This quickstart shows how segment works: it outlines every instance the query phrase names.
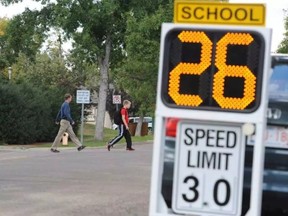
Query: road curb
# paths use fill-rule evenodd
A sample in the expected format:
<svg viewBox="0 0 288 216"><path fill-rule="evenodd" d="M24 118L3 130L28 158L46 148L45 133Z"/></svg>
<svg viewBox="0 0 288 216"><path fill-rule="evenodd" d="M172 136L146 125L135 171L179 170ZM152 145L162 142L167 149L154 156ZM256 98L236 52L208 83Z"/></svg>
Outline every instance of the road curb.
<svg viewBox="0 0 288 216"><path fill-rule="evenodd" d="M30 145L24 146L23 145L19 146L15 145L11 146L7 145L8 146L4 145L6 146L0 146L0 151L5 151L22 150L37 150L41 149L46 150L51 148L49 147L34 147ZM147 140L149 141L139 142L134 142L133 145L138 145L153 144L153 140ZM87 149L102 149L107 147L105 146L96 146L94 147L88 146ZM76 147L67 147L59 146L58 149L62 149L69 150L76 149ZM127 144L123 143L118 143L120 144L116 144L116 146L124 146Z"/></svg>

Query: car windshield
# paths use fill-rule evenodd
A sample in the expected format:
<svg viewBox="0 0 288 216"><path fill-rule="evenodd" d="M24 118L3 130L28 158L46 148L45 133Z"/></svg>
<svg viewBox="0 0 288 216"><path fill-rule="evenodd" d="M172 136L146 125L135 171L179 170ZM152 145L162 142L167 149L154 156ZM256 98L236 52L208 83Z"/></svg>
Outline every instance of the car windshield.
<svg viewBox="0 0 288 216"><path fill-rule="evenodd" d="M287 65L281 64L283 65L276 65L273 70L272 75L270 79L269 86L269 99L276 100L287 100L288 102L288 65Z"/></svg>

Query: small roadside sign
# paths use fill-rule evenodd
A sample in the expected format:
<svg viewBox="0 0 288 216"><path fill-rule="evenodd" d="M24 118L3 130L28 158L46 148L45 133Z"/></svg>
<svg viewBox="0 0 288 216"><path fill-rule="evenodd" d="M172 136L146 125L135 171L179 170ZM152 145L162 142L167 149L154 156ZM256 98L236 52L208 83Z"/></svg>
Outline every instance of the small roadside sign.
<svg viewBox="0 0 288 216"><path fill-rule="evenodd" d="M76 103L78 104L82 104L81 111L81 142L83 145L83 138L84 122L84 104L90 104L90 91L88 90L77 90L76 97Z"/></svg>
<svg viewBox="0 0 288 216"><path fill-rule="evenodd" d="M89 104L90 102L90 91L88 90L77 90L76 101L76 103L81 104Z"/></svg>
<svg viewBox="0 0 288 216"><path fill-rule="evenodd" d="M113 95L113 104L121 104L121 95Z"/></svg>
<svg viewBox="0 0 288 216"><path fill-rule="evenodd" d="M211 124L206 124L189 121L183 121L178 124L176 146L174 170L173 199L173 209L176 213L185 214L193 214L202 215L206 214L225 215L239 215L241 210L242 194L242 188L244 161L245 139L240 126L231 125Z"/></svg>
<svg viewBox="0 0 288 216"><path fill-rule="evenodd" d="M198 2L179 0L174 2L174 23L183 23L206 24L215 24L232 25L265 26L265 4L239 4L208 2Z"/></svg>

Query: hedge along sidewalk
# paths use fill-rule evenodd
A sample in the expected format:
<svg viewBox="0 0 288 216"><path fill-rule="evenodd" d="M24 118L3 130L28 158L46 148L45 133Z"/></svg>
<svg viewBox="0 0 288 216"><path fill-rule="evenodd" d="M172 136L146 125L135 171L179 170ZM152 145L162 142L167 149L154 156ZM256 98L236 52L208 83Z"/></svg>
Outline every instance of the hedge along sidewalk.
<svg viewBox="0 0 288 216"><path fill-rule="evenodd" d="M95 127L95 125L91 124L85 124L84 126L83 139L83 143L88 147L102 147L107 145L107 142L114 138L118 133L118 130L108 129L109 128L104 128L104 139L103 141L99 141L94 139ZM21 147L28 148L51 147L52 143L53 142L49 142L45 143L39 143L23 145L7 145L10 147L16 147L14 148ZM153 135L148 135L146 136L132 136L132 143L136 143L151 142L153 141ZM68 145L62 145L62 141L59 145L59 147L75 147L74 142L73 144L69 138L69 140ZM126 143L124 137L120 140L119 144L123 144ZM77 136L80 140L81 133L80 135L80 131Z"/></svg>

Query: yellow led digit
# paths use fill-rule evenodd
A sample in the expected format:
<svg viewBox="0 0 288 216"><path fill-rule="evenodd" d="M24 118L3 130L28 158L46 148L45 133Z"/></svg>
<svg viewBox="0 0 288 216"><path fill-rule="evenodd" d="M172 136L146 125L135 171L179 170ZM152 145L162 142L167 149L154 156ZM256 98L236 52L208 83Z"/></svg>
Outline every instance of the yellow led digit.
<svg viewBox="0 0 288 216"><path fill-rule="evenodd" d="M249 104L255 100L256 82L256 78L249 68L247 66L231 65L226 65L227 53L227 49L228 45L244 45L248 46L254 39L250 34L246 33L228 33L218 41L216 48L216 55L215 64L219 70L214 76L213 85L213 97L217 102L221 108L228 109L233 109L244 110ZM225 79L227 77L240 78L244 78L244 85L243 96L242 98L230 97L224 97Z"/></svg>
<svg viewBox="0 0 288 216"><path fill-rule="evenodd" d="M183 43L201 43L201 52L200 63L188 63L180 62L171 72L169 76L169 88L168 92L170 96L177 105L188 106L198 106L202 103L202 99L199 95L185 94L180 94L180 75L200 75L209 67L211 63L212 43L205 33L201 31L182 31L178 36L179 40ZM190 84L193 85L193 83Z"/></svg>

